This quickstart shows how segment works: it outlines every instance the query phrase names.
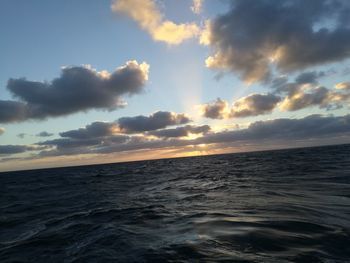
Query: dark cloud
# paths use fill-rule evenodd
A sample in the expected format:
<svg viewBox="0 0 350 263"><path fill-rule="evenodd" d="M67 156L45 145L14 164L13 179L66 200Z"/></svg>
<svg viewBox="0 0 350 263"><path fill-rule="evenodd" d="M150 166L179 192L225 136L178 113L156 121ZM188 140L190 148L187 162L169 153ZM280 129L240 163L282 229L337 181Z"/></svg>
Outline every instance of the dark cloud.
<svg viewBox="0 0 350 263"><path fill-rule="evenodd" d="M145 83L148 78L148 70L149 66L145 63L139 64L135 61L130 61L125 64L127 65L117 68L112 74L105 71L99 72L87 66L83 67L76 66L63 68L61 76L49 82L42 82L30 81L23 78L17 79L11 79L8 81L7 88L18 101L0 101L0 123L19 121L30 119L43 119L49 117L61 116L92 109L103 109L112 110L122 106L121 96L128 95L132 95L141 92Z"/></svg>
<svg viewBox="0 0 350 263"><path fill-rule="evenodd" d="M75 148L93 146L99 145L101 144L101 140L99 138L79 139L62 138L58 138L58 139L49 140L42 142L37 143L38 145L51 146L56 146L58 150L59 149L70 148Z"/></svg>
<svg viewBox="0 0 350 263"><path fill-rule="evenodd" d="M168 126L180 125L185 124L191 122L190 118L183 114L179 114L171 112L159 111L149 116L145 116L141 115L133 117L127 117L119 118L117 122L122 133L138 133L147 131L151 131L164 128Z"/></svg>
<svg viewBox="0 0 350 263"><path fill-rule="evenodd" d="M38 137L50 137L54 135L53 133L50 133L46 131L43 131L35 135Z"/></svg>
<svg viewBox="0 0 350 263"><path fill-rule="evenodd" d="M271 75L271 65L275 65L278 71L289 72L326 63L344 60L350 56L350 24L346 14L350 12L348 0L321 0L317 1L287 0L280 1L270 0L234 0L229 12L219 16L209 24L206 43L212 47L213 55L207 59L206 63L208 67L231 71L238 74L246 81L251 82L269 79Z"/></svg>
<svg viewBox="0 0 350 263"><path fill-rule="evenodd" d="M278 108L284 111L294 111L304 109L310 107L317 107L321 109L332 110L341 108L350 103L350 83L346 82L341 82L335 85L335 88L329 89L318 84L318 79L328 74L324 72L306 72L297 76L293 82L289 82L287 77L283 76L276 78L271 81L271 85L272 93L264 94L252 94L235 101L231 107L226 101L219 99L213 102L202 105L202 112L204 117L215 119L240 118L261 115L271 113L274 109Z"/></svg>
<svg viewBox="0 0 350 263"><path fill-rule="evenodd" d="M320 108L333 109L337 109L343 107L343 105L350 100L350 92L341 92L330 90L324 87L310 87L312 88L306 89L300 88L292 94L286 97L281 104L281 110L294 111L302 109L313 106L317 106Z"/></svg>
<svg viewBox="0 0 350 263"><path fill-rule="evenodd" d="M46 147L39 147L28 145L0 145L0 155L6 155L22 153L29 151L38 150L45 148Z"/></svg>
<svg viewBox="0 0 350 263"><path fill-rule="evenodd" d="M191 134L205 134L209 132L210 130L210 126L206 125L199 126L187 125L186 126L173 128L171 129L156 130L156 131L149 132L146 134L152 135L158 137L168 138L181 137L185 137Z"/></svg>
<svg viewBox="0 0 350 263"><path fill-rule="evenodd" d="M227 114L228 109L229 107L227 102L219 98L217 98L216 101L215 101L202 105L202 113L204 117L214 119L223 119Z"/></svg>
<svg viewBox="0 0 350 263"><path fill-rule="evenodd" d="M5 123L17 121L22 121L26 119L28 114L26 104L25 104L21 102L6 100L0 100L0 123Z"/></svg>
<svg viewBox="0 0 350 263"><path fill-rule="evenodd" d="M114 130L118 127L115 123L101 122L94 122L84 127L86 128L81 128L76 130L72 130L65 132L60 133L61 138L62 137L68 137L74 139L85 139L101 137L112 135Z"/></svg>
<svg viewBox="0 0 350 263"><path fill-rule="evenodd" d="M304 139L308 140L313 139L319 139L321 144L324 139L325 142L327 138L335 135L348 136L347 138L350 138L350 115L340 116L333 116L312 115L299 119L279 119L264 121L253 122L248 128L234 131L228 131L209 134L197 140L200 143L222 143L242 141L260 141L269 139L270 140L287 140L285 141Z"/></svg>
<svg viewBox="0 0 350 263"><path fill-rule="evenodd" d="M299 84L317 84L319 78L324 76L326 75L325 73L321 71L322 72L311 71L313 72L304 72L297 76L295 80L296 83Z"/></svg>
<svg viewBox="0 0 350 263"><path fill-rule="evenodd" d="M314 106L328 110L341 108L350 101L350 89L347 89L347 85L345 81L337 84L334 89L330 89L318 85L318 78L323 76L327 73L319 72L320 73L312 72L306 72L297 76L294 82L288 82L288 78L284 77L279 77L272 81L272 88L276 94L284 97L280 104L280 109L287 111L294 111Z"/></svg>
<svg viewBox="0 0 350 263"><path fill-rule="evenodd" d="M232 108L225 100L218 99L214 102L202 105L203 116L209 118L213 119L236 118L241 118L266 114L272 112L281 100L279 96L272 94L251 94L238 100L234 102Z"/></svg>
<svg viewBox="0 0 350 263"><path fill-rule="evenodd" d="M114 135L110 133L104 135L96 133L91 133L87 132L83 129L69 131L65 133L59 134L64 138L60 138L49 140L44 141L37 143L37 145L48 146L54 146L60 150L74 148L86 148L94 146L106 146L112 144L118 143L122 143L126 142L129 138L127 135L119 134Z"/></svg>
<svg viewBox="0 0 350 263"><path fill-rule="evenodd" d="M174 113L172 112L159 111L149 116L145 116L141 115L133 117L124 117L120 118L115 122L101 122L97 121L85 126L86 127L60 133L60 136L63 137L80 140L93 138L110 137L119 133L120 136L125 136L121 134L136 133L141 133L161 129L170 126L185 124L191 122L190 118L183 114ZM189 133L192 130L194 133L196 130L194 126L186 126Z"/></svg>
<svg viewBox="0 0 350 263"><path fill-rule="evenodd" d="M171 139L166 140L160 139L154 140L143 138L132 137L127 143L117 144L113 144L92 149L90 153L102 153L107 154L105 153L123 152L139 150L149 150L169 148L185 146L189 145L196 144L193 140Z"/></svg>
<svg viewBox="0 0 350 263"><path fill-rule="evenodd" d="M37 145L44 146L47 148L52 148L49 150L41 151L40 156L50 156L67 155L80 154L97 153L98 149L111 147L116 146L123 145L130 141L136 141L135 138L131 138L126 135L116 134L118 135L111 135L103 137L97 136L96 138L92 137L88 138L61 138L50 140L45 141L37 143Z"/></svg>
<svg viewBox="0 0 350 263"><path fill-rule="evenodd" d="M50 140L48 140L37 143L37 145L56 147L57 149L62 151L66 151L67 149L78 148L84 149L85 150L81 152L87 153L88 152L90 147L95 147L106 146L117 143L117 144L126 142L129 138L129 136L125 135L117 134L119 135L112 135L103 137L97 136L98 137L82 138L77 138L79 137L73 138L61 138Z"/></svg>
<svg viewBox="0 0 350 263"><path fill-rule="evenodd" d="M28 134L24 133L19 133L21 134L17 134L17 137L21 139L22 139Z"/></svg>
<svg viewBox="0 0 350 263"><path fill-rule="evenodd" d="M111 136L86 139L61 138L40 143L38 145L52 148L41 152L40 156L50 156L80 154L91 154L121 152L140 150L146 150L172 148L199 145L219 144L230 147L244 143L260 145L264 145L268 141L270 146L278 141L282 141L287 145L293 145L293 142L305 140L307 143L311 140L317 144L326 144L331 140L343 143L350 140L350 115L340 116L333 116L311 115L301 119L279 119L264 121L260 121L250 124L248 128L228 131L216 132L210 132L208 126L196 126L198 132L203 132L202 136L195 139L181 139L176 133L176 129L159 130L160 139L156 139L141 135L125 136L127 135L111 135ZM167 140L163 139L166 136Z"/></svg>
<svg viewBox="0 0 350 263"><path fill-rule="evenodd" d="M43 151L42 156L62 155L66 155L84 153L92 153L99 150L97 149L111 147L116 145L119 147L125 147L125 144L132 145L145 143L148 139L144 135L138 136L129 136L124 133L142 133L152 131L170 126L184 124L191 121L186 115L169 112L159 111L149 116L124 117L115 122L94 122L81 128L60 133L61 138L39 142L37 145L54 148L56 149ZM189 126L182 127L176 132L182 132L183 128L187 134L192 133L198 134L207 132L209 130L209 126ZM159 136L163 138L167 134L171 137L171 129L168 131L164 130L160 130Z"/></svg>
<svg viewBox="0 0 350 263"><path fill-rule="evenodd" d="M232 118L239 118L252 116L256 116L266 114L272 112L281 100L281 98L275 95L271 94L253 94L242 98L235 102L232 108L229 116Z"/></svg>

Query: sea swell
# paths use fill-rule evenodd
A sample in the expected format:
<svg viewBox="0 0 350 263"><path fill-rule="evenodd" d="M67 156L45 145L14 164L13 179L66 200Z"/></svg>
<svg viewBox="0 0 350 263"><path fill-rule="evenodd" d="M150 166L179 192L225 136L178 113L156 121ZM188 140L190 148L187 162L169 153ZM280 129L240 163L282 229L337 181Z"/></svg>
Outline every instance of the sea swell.
<svg viewBox="0 0 350 263"><path fill-rule="evenodd" d="M0 262L350 262L350 176L350 145L314 148L235 154L138 162L6 173L0 173L2 189L0 204Z"/></svg>

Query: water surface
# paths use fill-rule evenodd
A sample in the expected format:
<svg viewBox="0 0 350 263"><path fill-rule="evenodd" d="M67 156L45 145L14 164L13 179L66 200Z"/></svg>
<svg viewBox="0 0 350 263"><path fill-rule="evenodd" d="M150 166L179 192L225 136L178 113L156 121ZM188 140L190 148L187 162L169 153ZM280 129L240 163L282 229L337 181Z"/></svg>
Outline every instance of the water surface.
<svg viewBox="0 0 350 263"><path fill-rule="evenodd" d="M0 173L0 262L350 262L350 145L337 146L185 158L90 166L5 173Z"/></svg>

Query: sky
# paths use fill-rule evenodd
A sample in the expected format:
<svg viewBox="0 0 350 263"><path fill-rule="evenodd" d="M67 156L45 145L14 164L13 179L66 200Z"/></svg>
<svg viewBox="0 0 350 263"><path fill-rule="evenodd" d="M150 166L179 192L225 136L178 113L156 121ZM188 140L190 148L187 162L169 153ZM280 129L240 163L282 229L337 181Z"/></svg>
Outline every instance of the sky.
<svg viewBox="0 0 350 263"><path fill-rule="evenodd" d="M4 0L0 2L0 131L0 171L127 161L274 149L350 143L350 35L349 2L345 0L304 1L300 0L235 0L231 1L203 0L125 0L30 1Z"/></svg>

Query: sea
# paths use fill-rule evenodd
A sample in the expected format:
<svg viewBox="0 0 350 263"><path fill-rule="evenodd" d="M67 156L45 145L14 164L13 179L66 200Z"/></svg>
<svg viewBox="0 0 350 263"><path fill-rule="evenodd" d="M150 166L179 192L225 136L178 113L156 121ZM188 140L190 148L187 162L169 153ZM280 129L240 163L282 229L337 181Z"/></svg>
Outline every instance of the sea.
<svg viewBox="0 0 350 263"><path fill-rule="evenodd" d="M0 262L190 262L327 262L350 262L350 145L333 146L230 154L145 161L0 173Z"/></svg>

